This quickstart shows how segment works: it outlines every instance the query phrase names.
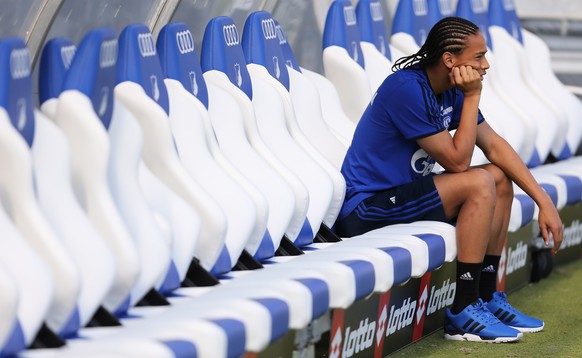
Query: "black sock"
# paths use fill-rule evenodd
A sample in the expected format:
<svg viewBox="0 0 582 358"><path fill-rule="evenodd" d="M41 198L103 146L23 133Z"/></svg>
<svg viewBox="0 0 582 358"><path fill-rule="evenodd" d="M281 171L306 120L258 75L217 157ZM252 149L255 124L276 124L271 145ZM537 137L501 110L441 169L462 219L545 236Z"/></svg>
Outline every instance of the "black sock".
<svg viewBox="0 0 582 358"><path fill-rule="evenodd" d="M459 261L457 262L456 289L456 294L451 309L452 314L457 314L460 312L470 304L478 300L479 296L479 285L482 266L482 263L464 263Z"/></svg>
<svg viewBox="0 0 582 358"><path fill-rule="evenodd" d="M483 268L481 272L481 276L479 290L480 297L486 302L491 301L493 293L497 291L497 276L498 268L500 260L500 256L485 255L483 264Z"/></svg>

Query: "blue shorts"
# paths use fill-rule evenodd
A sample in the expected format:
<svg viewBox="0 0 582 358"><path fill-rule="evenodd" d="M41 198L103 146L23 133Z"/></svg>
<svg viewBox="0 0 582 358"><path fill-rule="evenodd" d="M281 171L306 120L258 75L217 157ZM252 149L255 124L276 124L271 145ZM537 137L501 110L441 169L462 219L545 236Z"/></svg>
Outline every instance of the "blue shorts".
<svg viewBox="0 0 582 358"><path fill-rule="evenodd" d="M336 222L334 231L341 237L352 237L385 226L401 223L408 223L423 220L429 220L447 222L447 220L441 200L435 185L433 175L428 175L410 183L379 192L364 200L346 217Z"/></svg>

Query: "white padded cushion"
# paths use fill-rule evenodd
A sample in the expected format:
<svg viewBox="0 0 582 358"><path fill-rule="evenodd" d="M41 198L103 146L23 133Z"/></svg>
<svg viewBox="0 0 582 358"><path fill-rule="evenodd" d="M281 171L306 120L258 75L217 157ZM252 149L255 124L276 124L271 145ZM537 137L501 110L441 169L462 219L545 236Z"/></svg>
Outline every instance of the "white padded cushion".
<svg viewBox="0 0 582 358"><path fill-rule="evenodd" d="M369 83L364 69L356 62L353 59L343 47L337 46L328 46L323 51L323 64L326 77L331 81L338 92L342 107L348 118L357 123L367 106L372 96Z"/></svg>
<svg viewBox="0 0 582 358"><path fill-rule="evenodd" d="M534 123L537 128L536 147L542 162L546 159L550 151L558 137L564 135L559 132L558 119L544 103L545 102L524 83L520 69L521 65L519 59L515 53L516 44L512 43L515 41L504 29L497 26L491 26L489 29L493 43L493 48L496 60L495 65L495 70L490 73L495 75L490 80L495 81L495 85L504 87L511 97L504 98L508 104L516 106L522 111L527 113L527 117Z"/></svg>
<svg viewBox="0 0 582 358"><path fill-rule="evenodd" d="M35 140L32 152L36 189L41 209L59 236L63 244L78 268L83 283L79 293L78 306L80 325L83 326L88 323L110 289L115 271L115 267L113 257L109 249L88 218L86 213L79 204L72 190L69 146L62 132L40 112L36 112Z"/></svg>
<svg viewBox="0 0 582 358"><path fill-rule="evenodd" d="M307 217L309 219L314 235L318 230L329 207L332 196L332 181L315 161L310 158L298 145L289 134L286 126L283 105L275 90L269 83L270 75L264 67L252 64L247 66L253 82L253 104L259 135L272 153L292 172L297 175L308 191L308 203Z"/></svg>
<svg viewBox="0 0 582 358"><path fill-rule="evenodd" d="M246 94L231 83L227 76L223 72L212 70L204 73L204 77L207 83L209 92L209 113L218 142L223 152L233 165L261 190L269 204L269 216L268 227L276 249L285 233L291 241L297 238L303 225L307 210L308 200L307 188L273 155L259 136L252 104Z"/></svg>
<svg viewBox="0 0 582 358"><path fill-rule="evenodd" d="M139 277L131 293L131 305L135 304L163 278L170 264L170 245L156 221L155 215L144 194L144 189L149 189L142 186L141 174L139 172L146 169L141 162L141 155L143 143L143 135L138 122L120 101L116 97L111 121L108 130L111 146L109 165L109 182L115 203L131 235L139 257L142 263ZM116 87L114 93L118 92Z"/></svg>
<svg viewBox="0 0 582 358"><path fill-rule="evenodd" d="M125 301L136 281L139 271L139 260L131 237L113 201L107 179L108 164L110 148L106 130L95 113L90 99L79 91L70 90L62 93L58 100L58 108L53 119L63 131L71 148L72 169L74 189L78 199L88 214L91 221L107 244L113 255L115 264L115 276L110 290L103 302L103 306L112 312L116 311Z"/></svg>
<svg viewBox="0 0 582 358"><path fill-rule="evenodd" d="M362 41L360 43L365 61L365 70L369 83L371 93L375 93L386 77L392 73L392 64L389 59L382 54L373 43Z"/></svg>
<svg viewBox="0 0 582 358"><path fill-rule="evenodd" d="M12 125L6 112L3 108L0 112L1 144L0 166L10 175L0 177L0 184L5 194L3 201L9 215L25 239L50 267L50 274L57 278L50 308L46 317L46 324L56 332L60 332L75 310L81 282L78 270L56 234L42 213L35 197L33 179L31 152L25 141Z"/></svg>
<svg viewBox="0 0 582 358"><path fill-rule="evenodd" d="M4 237L0 242L0 263L2 267L11 278L17 292L6 291L6 308L15 305L13 311L2 312L3 316L8 318L13 314L21 326L26 344L31 344L42 324L50 306L54 289L54 280L49 268L44 261L23 238L6 214L3 206L0 210L0 228ZM10 324L9 333L13 331L15 320L2 321L2 325Z"/></svg>
<svg viewBox="0 0 582 358"><path fill-rule="evenodd" d="M226 231L226 219L220 207L188 174L180 163L176 153L167 116L163 109L152 99L145 92L139 84L131 82L124 82L117 85L115 89L115 97L127 110L137 122L137 130L143 131L143 151L142 156L145 164L160 180L196 210L200 216L202 226L197 248L197 257L204 268L208 269L212 268L223 248Z"/></svg>
<svg viewBox="0 0 582 358"><path fill-rule="evenodd" d="M19 293L17 285L13 278L2 262L0 262L0 292L2 292L3 299L0 303L0 350L3 350L5 344L15 326L17 318L18 298ZM5 213L0 213L3 217Z"/></svg>
<svg viewBox="0 0 582 358"><path fill-rule="evenodd" d="M208 191L219 204L226 215L228 223L225 241L233 263L237 261L243 249L247 247L251 253L255 253L265 233L267 222L266 204L259 217L256 204L246 192L214 159L207 144L206 133L202 117L205 108L192 94L187 92L179 81L165 79L170 101L170 121L173 134L181 161L190 175Z"/></svg>
<svg viewBox="0 0 582 358"><path fill-rule="evenodd" d="M551 96L552 101L558 106L565 111L568 119L567 125L566 140L573 155L582 140L582 113L582 102L560 82L553 71L550 61L550 52L548 47L542 39L527 30L522 29L525 52L528 65L529 73L541 87L545 95Z"/></svg>
<svg viewBox="0 0 582 358"><path fill-rule="evenodd" d="M324 120L332 131L332 132L347 148L351 143L357 122L353 121L347 116L342 107L338 92L332 83L325 77L318 73L302 68L301 69L302 73L306 76L317 89L321 100L321 108ZM345 152L342 154L345 156Z"/></svg>
<svg viewBox="0 0 582 358"><path fill-rule="evenodd" d="M290 86L289 92L292 98L296 121L304 134L309 140L312 145L315 146L336 169L340 170L348 147L334 135L332 130L324 120L322 110L322 104L317 87L302 73L288 67Z"/></svg>

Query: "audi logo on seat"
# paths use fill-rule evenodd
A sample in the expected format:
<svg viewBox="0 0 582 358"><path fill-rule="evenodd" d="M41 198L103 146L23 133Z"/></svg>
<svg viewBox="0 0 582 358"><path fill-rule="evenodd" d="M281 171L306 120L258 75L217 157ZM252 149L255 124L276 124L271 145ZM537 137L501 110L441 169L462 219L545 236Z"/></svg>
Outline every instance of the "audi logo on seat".
<svg viewBox="0 0 582 358"><path fill-rule="evenodd" d="M60 51L61 53L61 59L64 66L67 70L70 66L76 51L76 47L74 45L71 45L67 46L63 46Z"/></svg>
<svg viewBox="0 0 582 358"><path fill-rule="evenodd" d="M261 21L262 29L264 37L267 40L275 39L277 36L275 24L274 20L272 18L268 19L265 19Z"/></svg>
<svg viewBox="0 0 582 358"><path fill-rule="evenodd" d="M371 2L370 5L370 11L372 19L373 22L383 21L383 18L381 4L378 2Z"/></svg>
<svg viewBox="0 0 582 358"><path fill-rule="evenodd" d="M275 27L277 35L279 39L279 43L280 45L285 44L287 43L287 39L285 34L281 26L280 25L276 25L276 27Z"/></svg>
<svg viewBox="0 0 582 358"><path fill-rule="evenodd" d="M138 43L139 47L142 57L148 57L155 56L156 54L156 49L152 34L150 33L142 33L138 35Z"/></svg>
<svg viewBox="0 0 582 358"><path fill-rule="evenodd" d="M234 46L239 44L239 35L236 26L233 24L229 25L225 25L223 28L223 33L226 46Z"/></svg>
<svg viewBox="0 0 582 358"><path fill-rule="evenodd" d="M11 75L13 79L19 79L24 78L30 75L30 57L29 52L27 48L20 48L12 51L10 55L10 65Z"/></svg>
<svg viewBox="0 0 582 358"><path fill-rule="evenodd" d="M190 31L188 30L184 30L186 31L177 32L176 35L176 42L180 53L183 54L190 53L194 51L194 43L192 35Z"/></svg>
<svg viewBox="0 0 582 358"><path fill-rule="evenodd" d="M514 4L513 0L504 0L503 2L503 6L506 11L510 11L514 10Z"/></svg>
<svg viewBox="0 0 582 358"><path fill-rule="evenodd" d="M413 11L416 16L423 16L428 14L428 7L426 1L427 0L414 0L413 5Z"/></svg>
<svg viewBox="0 0 582 358"><path fill-rule="evenodd" d="M353 26L357 23L355 10L353 6L349 5L351 6L348 6L344 7L344 17L346 26Z"/></svg>
<svg viewBox="0 0 582 358"><path fill-rule="evenodd" d="M483 13L487 11L487 9L482 1L483 0L471 0L472 8L473 12L478 14Z"/></svg>
<svg viewBox="0 0 582 358"><path fill-rule="evenodd" d="M117 56L117 51L118 45L116 38L111 40L105 41L101 44L100 59L100 67L105 68L113 66L116 64Z"/></svg>

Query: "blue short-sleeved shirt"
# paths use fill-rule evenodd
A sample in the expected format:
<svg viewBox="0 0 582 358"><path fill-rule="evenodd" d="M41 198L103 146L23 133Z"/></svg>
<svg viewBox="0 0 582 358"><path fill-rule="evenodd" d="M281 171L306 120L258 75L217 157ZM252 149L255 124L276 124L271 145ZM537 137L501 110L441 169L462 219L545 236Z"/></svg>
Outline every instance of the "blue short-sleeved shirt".
<svg viewBox="0 0 582 358"><path fill-rule="evenodd" d="M456 129L459 124L464 97L461 91L455 88L436 96L430 85L425 70L418 68L412 68L398 71L387 77L374 95L358 124L350 147L344 160L341 171L346 181L347 189L345 201L338 219L346 217L363 200L378 192L411 182L419 178L430 174L436 162L415 142L419 138L426 137L443 131ZM478 124L484 120L480 110L478 116Z"/></svg>

